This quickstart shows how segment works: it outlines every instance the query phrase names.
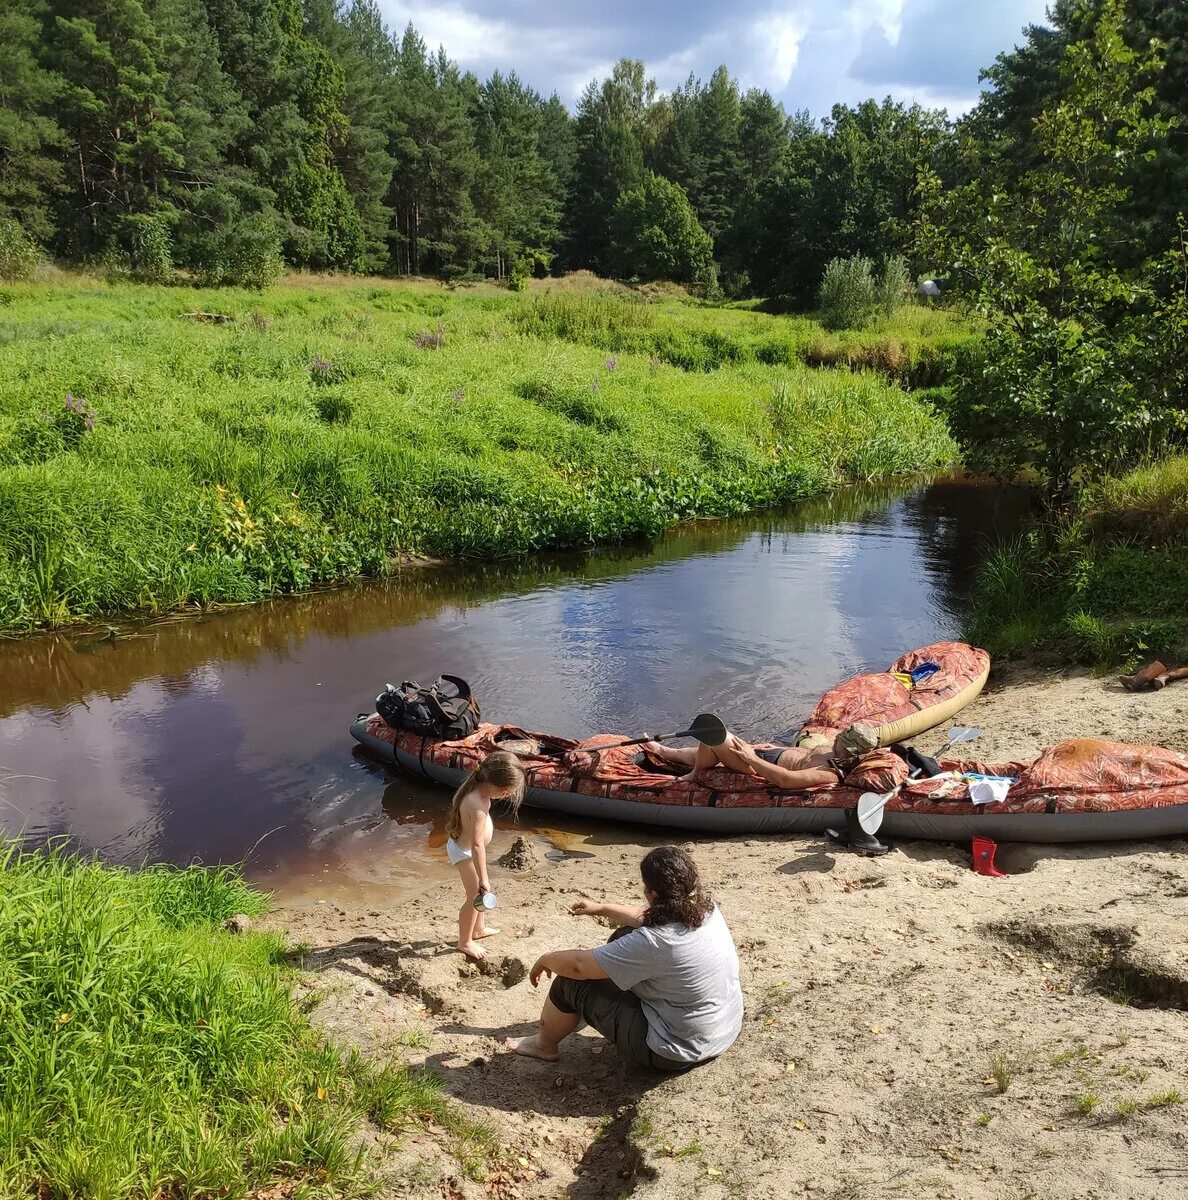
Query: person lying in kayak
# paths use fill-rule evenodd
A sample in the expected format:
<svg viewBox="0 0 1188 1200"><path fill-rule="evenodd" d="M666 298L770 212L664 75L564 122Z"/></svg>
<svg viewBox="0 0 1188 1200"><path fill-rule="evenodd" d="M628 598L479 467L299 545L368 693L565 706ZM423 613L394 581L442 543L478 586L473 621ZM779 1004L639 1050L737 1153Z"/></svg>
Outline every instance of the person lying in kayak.
<svg viewBox="0 0 1188 1200"><path fill-rule="evenodd" d="M877 748L879 740L875 727L864 723L856 723L840 733L831 746L756 748L729 731L725 740L719 747L700 744L694 748L671 748L656 742L644 743L644 749L659 760L691 768L679 781L692 781L698 772L721 765L742 774L755 774L782 790L797 790L838 784L862 756Z"/></svg>
<svg viewBox="0 0 1188 1200"><path fill-rule="evenodd" d="M640 865L646 906L611 905L579 900L569 910L574 914L608 918L620 926L605 945L589 949L560 950L542 955L531 968L529 979L535 988L542 977L553 977L535 1035L505 1040L506 1047L520 1055L554 1062L559 1056L559 1045L583 1020L612 1042L625 1059L664 1072L682 1072L719 1055L731 1046L742 1028L743 1006L737 952L726 921L701 882L694 861L679 847L661 846L646 854Z"/></svg>

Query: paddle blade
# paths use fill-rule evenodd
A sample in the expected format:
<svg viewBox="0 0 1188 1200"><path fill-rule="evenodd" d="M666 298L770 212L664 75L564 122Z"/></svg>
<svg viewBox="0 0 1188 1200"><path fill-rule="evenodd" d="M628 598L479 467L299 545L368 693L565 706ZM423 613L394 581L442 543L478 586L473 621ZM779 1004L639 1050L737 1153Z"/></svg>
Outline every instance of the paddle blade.
<svg viewBox="0 0 1188 1200"><path fill-rule="evenodd" d="M721 745L725 742L728 732L723 722L713 714L704 713L698 715L691 724L688 734L706 745L713 747Z"/></svg>
<svg viewBox="0 0 1188 1200"><path fill-rule="evenodd" d="M954 727L949 730L947 736L947 741L950 746L959 743L971 741L980 737L982 733L982 729L977 727Z"/></svg>
<svg viewBox="0 0 1188 1200"><path fill-rule="evenodd" d="M872 835L876 833L881 825L886 804L889 797L871 792L867 792L860 797L857 803L857 817L859 825L864 832Z"/></svg>

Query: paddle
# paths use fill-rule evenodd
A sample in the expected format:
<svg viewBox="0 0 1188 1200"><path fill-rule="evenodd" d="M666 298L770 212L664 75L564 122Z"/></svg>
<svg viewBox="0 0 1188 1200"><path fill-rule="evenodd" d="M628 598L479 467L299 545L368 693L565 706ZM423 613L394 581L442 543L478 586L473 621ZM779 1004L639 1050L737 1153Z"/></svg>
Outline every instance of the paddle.
<svg viewBox="0 0 1188 1200"><path fill-rule="evenodd" d="M880 827L883 819L885 807L898 793L902 785L898 785L883 795L868 792L861 795L855 809L847 812L845 830L827 830L828 836L838 844L868 855L877 855L887 852L891 847L882 843L874 836ZM982 730L976 727L953 727L948 731L946 743L936 752L937 759L954 745L975 740L981 736ZM912 779L919 775L919 771L911 771L907 778Z"/></svg>
<svg viewBox="0 0 1188 1200"><path fill-rule="evenodd" d="M688 729L664 735L654 736L650 735L618 742L596 748L600 750L641 744L651 741L660 742L690 736L709 746L717 746L724 743L728 732L723 722L713 714L703 713L696 716Z"/></svg>

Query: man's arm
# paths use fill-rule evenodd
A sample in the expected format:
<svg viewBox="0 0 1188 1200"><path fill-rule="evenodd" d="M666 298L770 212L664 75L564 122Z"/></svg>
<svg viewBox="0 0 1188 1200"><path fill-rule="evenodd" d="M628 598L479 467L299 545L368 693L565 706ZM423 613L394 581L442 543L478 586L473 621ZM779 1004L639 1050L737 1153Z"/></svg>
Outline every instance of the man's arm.
<svg viewBox="0 0 1188 1200"><path fill-rule="evenodd" d="M786 769L770 763L758 756L751 747L738 751L751 771L780 789L787 790L802 790L816 787L837 785L841 779L841 772L829 767L812 767L798 770Z"/></svg>
<svg viewBox="0 0 1188 1200"><path fill-rule="evenodd" d="M541 975L554 976L585 980L592 980L609 978L606 972L599 964L592 951L587 949L572 949L545 953L535 962L528 975L533 986L537 986Z"/></svg>

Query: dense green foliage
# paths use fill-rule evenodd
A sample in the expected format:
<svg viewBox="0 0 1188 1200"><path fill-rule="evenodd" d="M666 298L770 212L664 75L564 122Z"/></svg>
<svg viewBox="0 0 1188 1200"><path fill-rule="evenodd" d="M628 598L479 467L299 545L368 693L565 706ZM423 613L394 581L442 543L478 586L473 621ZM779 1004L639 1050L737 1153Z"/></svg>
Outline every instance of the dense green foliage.
<svg viewBox="0 0 1188 1200"><path fill-rule="evenodd" d="M712 241L700 224L681 186L650 173L641 184L621 194L614 209L614 233L619 275L646 280L701 281L708 279L712 262Z"/></svg>
<svg viewBox="0 0 1188 1200"><path fill-rule="evenodd" d="M837 258L827 264L818 297L818 311L822 324L829 330L861 329L879 314L892 315L905 301L909 285L905 260L899 255L892 256L884 263L882 271L877 276L870 260L859 254L847 259Z"/></svg>
<svg viewBox="0 0 1188 1200"><path fill-rule="evenodd" d="M968 634L997 655L1028 654L1076 660L1106 666L1159 656L1170 665L1182 661L1188 642L1188 457L1176 456L1120 476L1107 478L1083 492L1078 504L992 552L982 574Z"/></svg>
<svg viewBox="0 0 1188 1200"><path fill-rule="evenodd" d="M361 573L379 574L402 552L485 556L619 540L698 514L729 514L815 493L843 482L931 468L952 458L952 442L930 408L876 374L811 370L802 362L817 352L842 363L865 348L899 369L942 370L964 335L941 315L917 309L853 342L829 341L814 322L610 296L556 294L533 301L501 293L452 294L438 287L323 286L209 294L127 285L13 286L4 294L6 352L0 362L0 627L24 627L118 609L172 606L188 601L246 600ZM222 326L184 316L195 303L237 318Z"/></svg>
<svg viewBox="0 0 1188 1200"><path fill-rule="evenodd" d="M989 87L973 114L954 125L944 113L887 100L835 106L825 121L789 114L763 90L742 91L726 66L661 95L640 59L621 59L605 79L590 81L571 116L556 94L545 100L513 73L481 81L426 45L411 26L393 37L375 0L0 0L0 213L52 254L160 278L177 265L205 282L266 286L282 258L291 266L507 280L519 289L530 276L580 268L637 275L638 228L614 219L618 204L655 175L680 187L711 244L715 271L729 295L762 294L809 306L830 260L860 255L878 262L902 254L913 272L950 271L953 261L915 238L915 224L929 193L918 185L922 175L959 188L980 176L985 161L1009 182L1042 166L1048 151L1036 119L1069 95L1068 50L1092 41L1102 0L1057 0L1048 25L1030 27L1022 47L1001 55L985 74ZM1119 202L1130 236L1116 254L1130 265L1167 250L1170 227L1188 189L1188 142L1180 135L1121 165L1129 196ZM1188 101L1188 15L1164 0L1127 0L1121 35L1139 53L1156 37L1167 67L1154 81L1154 109L1161 119L1183 118Z"/></svg>
<svg viewBox="0 0 1188 1200"><path fill-rule="evenodd" d="M172 1194L245 1196L276 1182L289 1194L341 1195L359 1176L362 1163L352 1135L365 1117L389 1128L423 1112L449 1120L433 1079L395 1066L377 1069L318 1040L290 994L276 935L223 933L219 923L233 913L258 913L265 899L227 869L156 867L129 874L52 852L27 854L9 842L0 850L0 1195L121 1199Z"/></svg>
<svg viewBox="0 0 1188 1200"><path fill-rule="evenodd" d="M965 146L972 177L968 183L945 192L936 176L926 186L939 227L932 239L976 301L989 326L982 356L963 381L949 415L971 466L1009 475L1034 467L1055 499L1110 470L1124 468L1186 436L1188 393L1188 254L1183 231L1167 224L1161 257L1134 263L1149 230L1132 222L1130 184L1164 139L1166 124L1153 112L1156 59L1126 44L1121 0L1105 0L1095 7L1089 36L1069 42L1054 69L1056 85L1036 120L1018 135L1003 129L992 156L976 139Z"/></svg>

